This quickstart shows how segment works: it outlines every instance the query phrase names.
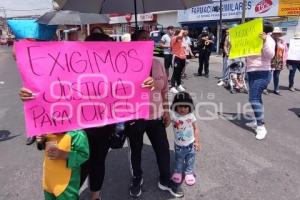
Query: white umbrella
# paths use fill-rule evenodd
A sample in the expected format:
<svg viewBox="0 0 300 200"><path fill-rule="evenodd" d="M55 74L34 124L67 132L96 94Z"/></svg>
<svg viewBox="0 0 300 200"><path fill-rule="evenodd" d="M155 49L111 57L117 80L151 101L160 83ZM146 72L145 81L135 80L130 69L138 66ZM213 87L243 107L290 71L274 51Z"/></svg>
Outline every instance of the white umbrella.
<svg viewBox="0 0 300 200"><path fill-rule="evenodd" d="M59 11L54 11L48 12L41 16L37 21L37 22L41 24L54 25L74 25L93 24L104 23L108 23L110 19L105 15L101 14L89 13L83 13L76 11L65 10L61 10Z"/></svg>

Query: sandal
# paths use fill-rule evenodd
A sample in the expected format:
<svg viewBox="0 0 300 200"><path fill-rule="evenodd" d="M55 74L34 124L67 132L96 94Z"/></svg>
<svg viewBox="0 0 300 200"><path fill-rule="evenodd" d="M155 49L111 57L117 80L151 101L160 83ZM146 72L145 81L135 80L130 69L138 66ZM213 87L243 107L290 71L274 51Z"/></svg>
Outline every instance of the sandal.
<svg viewBox="0 0 300 200"><path fill-rule="evenodd" d="M181 183L182 181L182 174L180 173L175 173L173 174L171 179L176 183Z"/></svg>
<svg viewBox="0 0 300 200"><path fill-rule="evenodd" d="M185 177L185 181L187 185L191 186L195 184L196 180L194 175L192 174L186 174Z"/></svg>

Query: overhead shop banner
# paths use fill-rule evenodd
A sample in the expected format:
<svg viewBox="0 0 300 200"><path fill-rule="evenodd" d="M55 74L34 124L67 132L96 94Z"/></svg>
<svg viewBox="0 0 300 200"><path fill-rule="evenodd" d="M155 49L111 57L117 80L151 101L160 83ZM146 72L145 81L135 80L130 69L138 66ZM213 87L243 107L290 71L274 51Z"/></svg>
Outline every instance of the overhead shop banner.
<svg viewBox="0 0 300 200"><path fill-rule="evenodd" d="M300 14L300 0L279 0L279 8L278 15L281 16L299 16Z"/></svg>
<svg viewBox="0 0 300 200"><path fill-rule="evenodd" d="M182 11L178 11L178 22L206 21L209 20L220 20L220 14L219 10L220 6L219 2L213 2L215 3L195 7ZM269 17L278 15L278 0L248 0L246 6L246 18L250 18ZM231 0L223 2L223 11L222 15L223 19L240 19L242 16L243 4L243 0Z"/></svg>

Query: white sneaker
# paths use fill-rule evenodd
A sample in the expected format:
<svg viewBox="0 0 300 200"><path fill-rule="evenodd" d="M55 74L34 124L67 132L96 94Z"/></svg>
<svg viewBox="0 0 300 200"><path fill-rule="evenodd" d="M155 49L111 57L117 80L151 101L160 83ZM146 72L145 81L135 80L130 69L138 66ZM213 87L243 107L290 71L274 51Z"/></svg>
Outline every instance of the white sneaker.
<svg viewBox="0 0 300 200"><path fill-rule="evenodd" d="M185 91L185 88L181 85L179 85L178 88L177 88L179 92L181 92Z"/></svg>
<svg viewBox="0 0 300 200"><path fill-rule="evenodd" d="M260 126L257 126L256 131L255 129L256 134L256 138L257 140L261 140L265 138L267 134L267 131L264 125Z"/></svg>
<svg viewBox="0 0 300 200"><path fill-rule="evenodd" d="M257 123L254 119L254 121L246 123L246 126L250 128L255 129L257 128Z"/></svg>
<svg viewBox="0 0 300 200"><path fill-rule="evenodd" d="M170 90L171 93L177 94L178 92L178 90L174 87L173 86Z"/></svg>
<svg viewBox="0 0 300 200"><path fill-rule="evenodd" d="M219 82L218 84L217 82L217 86L222 86L226 83L222 80L220 81Z"/></svg>

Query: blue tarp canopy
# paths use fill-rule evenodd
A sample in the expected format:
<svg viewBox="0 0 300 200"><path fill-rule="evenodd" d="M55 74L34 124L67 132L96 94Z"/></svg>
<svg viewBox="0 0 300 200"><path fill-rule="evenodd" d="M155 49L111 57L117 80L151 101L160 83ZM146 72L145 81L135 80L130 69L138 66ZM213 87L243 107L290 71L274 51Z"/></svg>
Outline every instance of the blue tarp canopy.
<svg viewBox="0 0 300 200"><path fill-rule="evenodd" d="M11 19L7 21L8 25L17 39L31 38L41 40L52 40L56 31L57 27L56 25L48 25L38 24L35 19Z"/></svg>

